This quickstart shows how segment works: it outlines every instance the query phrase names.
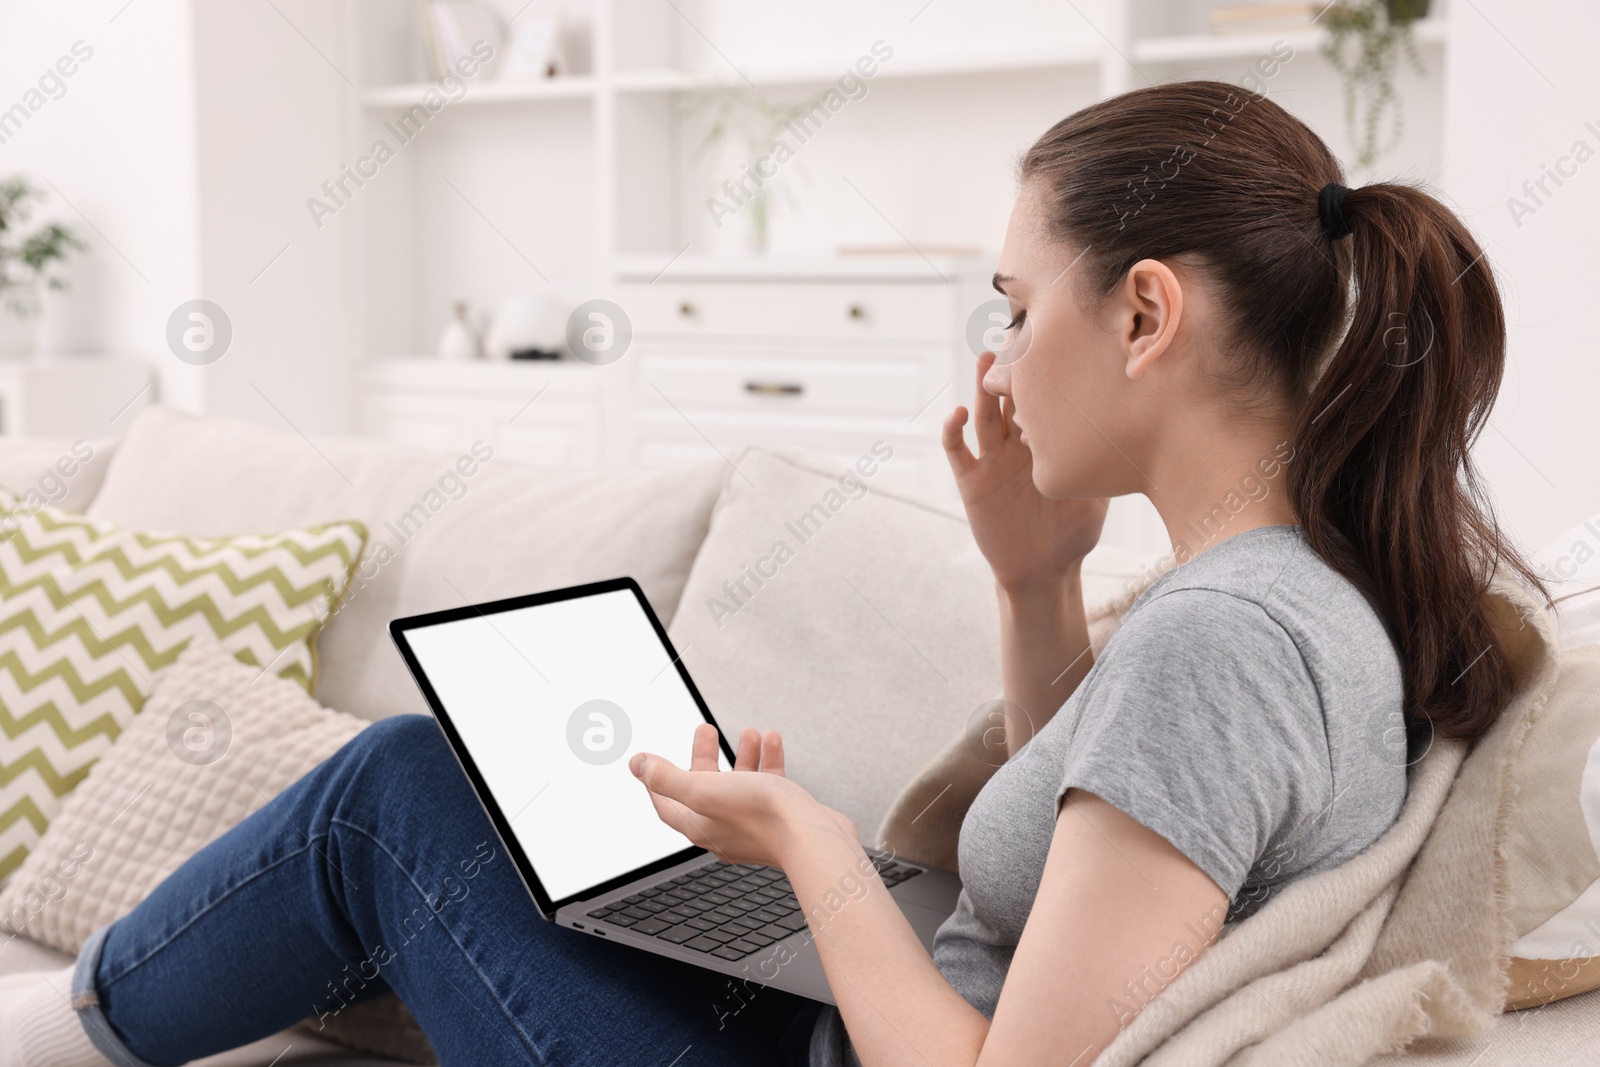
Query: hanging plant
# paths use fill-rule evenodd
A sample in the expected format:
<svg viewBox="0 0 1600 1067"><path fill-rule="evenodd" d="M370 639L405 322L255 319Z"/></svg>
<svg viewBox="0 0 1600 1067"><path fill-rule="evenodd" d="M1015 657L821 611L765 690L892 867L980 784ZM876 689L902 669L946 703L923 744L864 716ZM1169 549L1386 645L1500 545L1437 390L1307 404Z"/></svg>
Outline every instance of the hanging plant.
<svg viewBox="0 0 1600 1067"><path fill-rule="evenodd" d="M1378 157L1399 143L1403 128L1403 105L1394 88L1394 77L1402 51L1418 75L1427 75L1415 47L1412 24L1427 13L1428 0L1343 0L1328 7L1322 20L1329 35L1320 48L1343 79L1346 123L1357 152L1356 163L1364 169L1371 167ZM1387 114L1390 134L1380 147L1377 139ZM1353 45L1354 55L1347 55Z"/></svg>

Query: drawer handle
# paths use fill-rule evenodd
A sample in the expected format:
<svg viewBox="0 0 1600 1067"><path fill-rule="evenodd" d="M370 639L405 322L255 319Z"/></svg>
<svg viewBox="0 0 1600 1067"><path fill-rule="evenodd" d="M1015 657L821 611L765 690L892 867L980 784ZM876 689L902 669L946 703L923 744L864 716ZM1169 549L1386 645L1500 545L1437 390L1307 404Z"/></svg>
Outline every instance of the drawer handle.
<svg viewBox="0 0 1600 1067"><path fill-rule="evenodd" d="M804 388L802 384L790 382L767 382L751 380L745 382L744 389L749 393L759 395L769 395L773 396L782 395L796 396L803 394Z"/></svg>
<svg viewBox="0 0 1600 1067"><path fill-rule="evenodd" d="M688 301L682 301L678 307L678 313L680 317L687 318L695 317L697 313L696 309L692 303Z"/></svg>
<svg viewBox="0 0 1600 1067"><path fill-rule="evenodd" d="M866 310L862 305L853 303L848 306L847 313L848 317L853 320L862 320L867 317Z"/></svg>

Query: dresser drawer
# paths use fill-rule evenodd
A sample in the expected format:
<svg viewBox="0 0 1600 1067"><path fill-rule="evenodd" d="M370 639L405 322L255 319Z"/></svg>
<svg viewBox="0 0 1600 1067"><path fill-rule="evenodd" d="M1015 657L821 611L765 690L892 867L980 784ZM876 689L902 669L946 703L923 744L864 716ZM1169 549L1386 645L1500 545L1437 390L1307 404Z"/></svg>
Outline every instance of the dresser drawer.
<svg viewBox="0 0 1600 1067"><path fill-rule="evenodd" d="M635 333L655 340L720 336L830 339L871 342L930 341L949 343L955 331L952 288L943 284L893 283L876 284L673 281L663 279L653 283L621 283L616 300L631 319Z"/></svg>
<svg viewBox="0 0 1600 1067"><path fill-rule="evenodd" d="M640 356L639 400L643 405L712 408L777 414L881 415L910 420L926 402L923 365L918 361L865 357L842 358L802 357L743 353L735 355L679 354L653 351Z"/></svg>

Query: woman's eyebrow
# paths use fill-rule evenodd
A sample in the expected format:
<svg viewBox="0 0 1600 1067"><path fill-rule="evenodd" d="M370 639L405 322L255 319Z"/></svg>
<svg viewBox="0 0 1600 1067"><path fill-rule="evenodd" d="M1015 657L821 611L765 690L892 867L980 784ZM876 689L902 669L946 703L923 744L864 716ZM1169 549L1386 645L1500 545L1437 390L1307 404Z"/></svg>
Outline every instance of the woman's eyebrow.
<svg viewBox="0 0 1600 1067"><path fill-rule="evenodd" d="M993 275L992 284L995 289L1003 294L1006 294L1005 284L1015 280L1013 276L1002 274L997 272Z"/></svg>

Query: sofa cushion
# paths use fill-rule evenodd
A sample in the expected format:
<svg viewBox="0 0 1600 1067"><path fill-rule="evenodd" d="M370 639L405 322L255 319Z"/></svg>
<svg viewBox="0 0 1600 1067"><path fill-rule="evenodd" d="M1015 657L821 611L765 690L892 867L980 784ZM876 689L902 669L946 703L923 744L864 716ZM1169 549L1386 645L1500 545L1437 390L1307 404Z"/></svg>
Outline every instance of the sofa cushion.
<svg viewBox="0 0 1600 1067"><path fill-rule="evenodd" d="M427 709L386 635L386 624L396 617L624 575L636 577L660 617L670 621L721 481L722 460L676 469L544 467L505 461L485 442L463 441L457 453L429 452L358 438L316 439L230 420L197 418L158 407L142 410L118 449L91 515L206 534L357 517L369 526L370 544L346 599L319 639L323 665L315 695L325 704L368 719Z"/></svg>
<svg viewBox="0 0 1600 1067"><path fill-rule="evenodd" d="M892 447L882 442L848 471L819 455L749 449L729 472L669 634L719 723L731 736L747 725L783 732L789 773L824 802L850 817L864 836L871 837L897 791L966 720L982 715L1000 688L997 606L991 572L976 548L959 505L889 489L883 476L895 463ZM1096 577L1094 595L1111 595L1123 584L1122 578Z"/></svg>
<svg viewBox="0 0 1600 1067"><path fill-rule="evenodd" d="M11 489L32 506L34 501L53 504L66 510L81 512L92 502L101 486L118 440L109 437L91 440L43 439L0 439L0 484Z"/></svg>
<svg viewBox="0 0 1600 1067"><path fill-rule="evenodd" d="M195 638L214 638L260 674L273 671L309 689L315 672L313 638L346 587L367 535L359 523L335 522L280 533L209 539L147 532L85 517L49 505L35 506L0 488L0 820L0 879L10 874L34 845L64 798L137 715L150 691L152 673L171 663Z"/></svg>

